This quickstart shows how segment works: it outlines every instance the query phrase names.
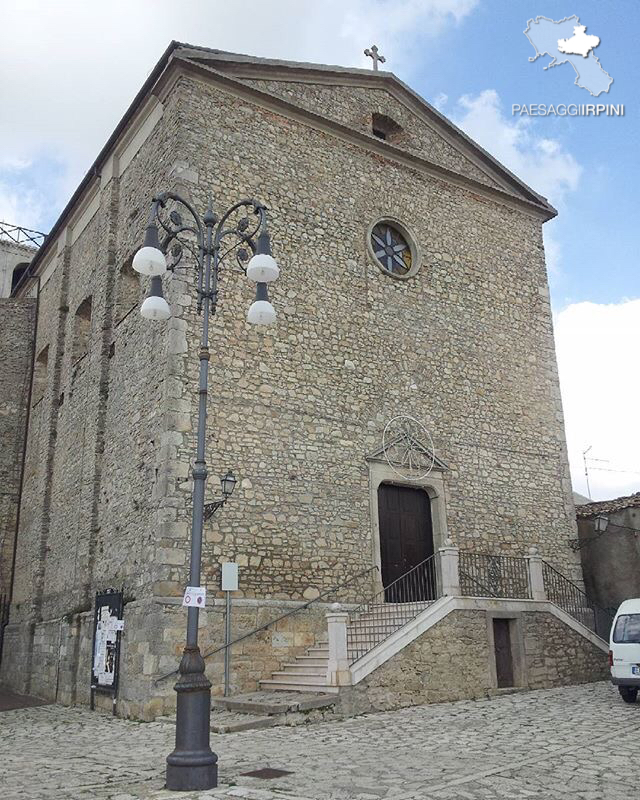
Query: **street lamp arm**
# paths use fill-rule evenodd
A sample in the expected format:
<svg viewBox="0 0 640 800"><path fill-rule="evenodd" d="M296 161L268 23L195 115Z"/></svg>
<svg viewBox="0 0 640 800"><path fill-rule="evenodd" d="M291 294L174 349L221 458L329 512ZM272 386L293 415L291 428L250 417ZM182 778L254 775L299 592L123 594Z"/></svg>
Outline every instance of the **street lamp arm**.
<svg viewBox="0 0 640 800"><path fill-rule="evenodd" d="M227 497L221 499L213 501L204 505L204 520L207 521L213 516L215 512L221 508L226 503Z"/></svg>
<svg viewBox="0 0 640 800"><path fill-rule="evenodd" d="M219 247L221 239L225 236L236 233L242 233L248 226L248 217L243 217L235 226L228 228L223 227L227 221L234 213L242 208L251 209L254 214L258 215L258 223L252 234L245 234L243 238L251 237L266 223L266 206L255 199L243 199L233 205L223 214L218 223L216 231L214 235L213 244L214 248ZM239 225L245 221L247 224L242 227Z"/></svg>
<svg viewBox="0 0 640 800"><path fill-rule="evenodd" d="M256 236L266 225L266 206L253 199L245 199L235 204L227 210L218 223L216 229L213 240L213 249L217 253L218 263L222 264L230 253L236 251L236 260L241 270L246 273L245 263L249 260L250 256L256 253L257 247L254 240ZM239 219L234 225L225 226L234 213L241 209L246 209L246 214ZM225 250L221 251L223 240L229 237L233 237L233 241ZM258 218L255 224L251 225L248 214L249 210L253 212Z"/></svg>
<svg viewBox="0 0 640 800"><path fill-rule="evenodd" d="M195 233L198 238L199 242L203 242L203 222L200 216L192 204L177 193L166 191L155 196L152 200L152 215L166 231L174 236L183 231L189 231ZM169 217L173 227L167 225L165 221L162 219L161 210L166 208L167 204L171 200L185 207L193 219L196 227L183 225L182 219L182 215L175 209L170 212Z"/></svg>
<svg viewBox="0 0 640 800"><path fill-rule="evenodd" d="M185 247L192 254L200 271L203 260L204 250L204 229L202 219L190 202L174 192L164 192L153 197L149 225L158 225L165 234L158 248L167 255L172 242L177 242L171 250L172 262L166 267L170 271L175 271L181 260ZM167 204L171 201L184 207L193 220L193 224L187 224L183 219L183 215L176 207L167 212ZM182 234L192 234L196 240L195 248L191 240Z"/></svg>

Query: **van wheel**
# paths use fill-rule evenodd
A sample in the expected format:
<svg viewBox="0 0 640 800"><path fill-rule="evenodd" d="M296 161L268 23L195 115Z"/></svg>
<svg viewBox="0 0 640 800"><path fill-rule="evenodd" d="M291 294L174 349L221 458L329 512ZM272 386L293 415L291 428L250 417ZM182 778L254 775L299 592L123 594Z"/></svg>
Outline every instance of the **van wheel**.
<svg viewBox="0 0 640 800"><path fill-rule="evenodd" d="M619 686L619 692L623 700L627 703L635 703L637 698L638 690L637 688Z"/></svg>

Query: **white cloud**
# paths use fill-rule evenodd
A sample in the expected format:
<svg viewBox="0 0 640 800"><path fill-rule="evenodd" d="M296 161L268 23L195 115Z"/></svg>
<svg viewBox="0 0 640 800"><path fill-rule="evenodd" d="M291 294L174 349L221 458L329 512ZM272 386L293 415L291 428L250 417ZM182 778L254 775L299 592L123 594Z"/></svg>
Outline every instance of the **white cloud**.
<svg viewBox="0 0 640 800"><path fill-rule="evenodd" d="M452 120L470 136L535 191L549 199L555 206L561 208L567 195L578 188L583 168L560 141L540 133L541 126L534 121L524 118L510 118L504 114L498 93L492 89L487 89L474 96L466 95L461 97L450 115ZM554 231L555 221L545 224L544 236L547 267L552 285L561 285L564 280L562 268L562 246Z"/></svg>
<svg viewBox="0 0 640 800"><path fill-rule="evenodd" d="M558 140L540 134L540 126L527 119L505 117L498 93L492 89L486 89L475 96L467 95L460 98L452 115L453 121L482 146L537 192L548 198L554 204L560 204L567 193L577 189L583 168Z"/></svg>
<svg viewBox="0 0 640 800"><path fill-rule="evenodd" d="M2 105L5 110L0 137L0 170L47 157L65 166L54 194L47 197L59 210L77 185L171 39L237 52L277 58L366 67L371 64L362 51L376 41L394 71L410 70L419 61L410 57L417 38L436 37L446 25L459 23L480 0L326 0L322 3L301 3L297 0L246 0L242 3L199 0L111 0L108 4L80 0L3 0L0 30L0 72L3 76ZM12 221L24 224L22 207L13 194L5 192L4 206L18 217Z"/></svg>
<svg viewBox="0 0 640 800"><path fill-rule="evenodd" d="M444 92L440 92L436 97L431 100L432 105L438 110L442 112L444 108L448 102L448 96Z"/></svg>
<svg viewBox="0 0 640 800"><path fill-rule="evenodd" d="M362 53L362 42L377 43L382 53L393 65L393 71L397 73L411 68L417 56L424 62L424 48L417 54L418 38L435 38L449 25L458 24L475 9L481 0L376 0L351 0L335 4L331 1L328 6L334 6L334 11L340 8L346 11L341 28L341 36ZM367 66L368 60L361 57L355 66Z"/></svg>
<svg viewBox="0 0 640 800"><path fill-rule="evenodd" d="M640 393L640 374L637 367L640 336L640 298L608 305L585 302L570 305L555 316L555 334L568 444L574 488L582 494L587 494L582 453L590 446L589 458L609 461L590 461L589 477L593 499L606 499L640 491L640 427L637 422Z"/></svg>

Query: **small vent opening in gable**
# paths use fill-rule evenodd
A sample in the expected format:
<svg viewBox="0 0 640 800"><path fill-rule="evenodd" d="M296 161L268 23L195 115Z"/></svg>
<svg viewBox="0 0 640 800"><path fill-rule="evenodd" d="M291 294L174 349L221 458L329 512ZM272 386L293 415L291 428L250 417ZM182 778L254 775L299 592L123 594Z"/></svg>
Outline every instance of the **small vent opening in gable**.
<svg viewBox="0 0 640 800"><path fill-rule="evenodd" d="M372 129L372 133L377 137L383 140L390 141L395 141L403 131L403 128L391 118L385 115L373 112L371 121Z"/></svg>

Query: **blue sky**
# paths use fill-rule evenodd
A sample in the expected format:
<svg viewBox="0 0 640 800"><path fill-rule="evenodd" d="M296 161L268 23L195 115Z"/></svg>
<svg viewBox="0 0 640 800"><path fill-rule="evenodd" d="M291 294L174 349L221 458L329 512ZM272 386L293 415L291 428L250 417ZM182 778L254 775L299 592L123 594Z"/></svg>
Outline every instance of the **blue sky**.
<svg viewBox="0 0 640 800"><path fill-rule="evenodd" d="M562 246L562 271L553 278L555 308L579 301L617 302L638 292L637 259L640 212L635 192L640 170L638 143L640 136L638 110L640 91L637 39L640 22L640 5L634 0L618 0L614 2L519 2L515 0L492 0L482 3L457 26L452 26L438 39L437 57L432 48L428 60L413 82L429 99L442 91L451 98L478 94L488 87L496 89L509 115L512 103L543 103L594 102L625 103L625 118L544 117L531 120L537 134L556 138L584 169L577 189L563 198L550 197L561 212L552 232ZM527 60L535 52L523 32L527 19L543 15L556 20L575 14L601 41L596 53L604 69L615 79L609 91L594 101L587 91L573 85L574 71L568 63L545 71L542 66L551 60L545 56L532 63Z"/></svg>
<svg viewBox="0 0 640 800"><path fill-rule="evenodd" d="M592 496L601 498L640 491L640 436L635 416L640 382L634 374L640 326L640 294L637 275L639 215L635 189L639 181L638 50L640 7L636 0L558 2L510 0L326 0L321 4L291 0L246 0L241 4L218 0L117 0L107 4L73 0L3 0L0 52L2 125L0 129L0 219L45 231L49 229L170 39L269 57L367 67L362 50L376 41L387 60L386 65L559 208L559 218L544 226L560 372L574 485L585 494L581 452L591 445L591 456L608 460L592 463ZM574 71L568 63L545 71L546 55L531 63L534 50L523 32L529 19L542 15L557 20L573 15L602 41L595 52L614 82L608 92L594 101L587 91L574 85ZM511 115L511 104L623 102L626 117L517 119Z"/></svg>

